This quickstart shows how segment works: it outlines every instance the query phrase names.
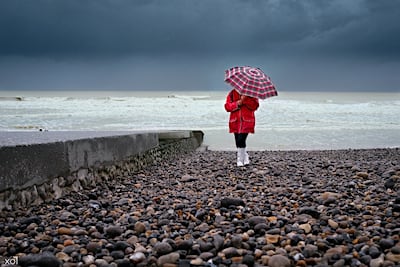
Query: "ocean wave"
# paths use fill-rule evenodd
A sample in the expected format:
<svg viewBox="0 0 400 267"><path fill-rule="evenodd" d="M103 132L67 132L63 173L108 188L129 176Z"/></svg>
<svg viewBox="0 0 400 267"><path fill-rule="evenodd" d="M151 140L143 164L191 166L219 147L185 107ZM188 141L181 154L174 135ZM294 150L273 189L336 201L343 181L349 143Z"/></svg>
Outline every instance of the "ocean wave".
<svg viewBox="0 0 400 267"><path fill-rule="evenodd" d="M208 95L200 95L196 96L192 95L177 95L174 94L166 96L169 98L174 98L190 100L208 100L212 97Z"/></svg>
<svg viewBox="0 0 400 267"><path fill-rule="evenodd" d="M15 97L0 97L0 101L22 101L26 100L22 97L17 96Z"/></svg>
<svg viewBox="0 0 400 267"><path fill-rule="evenodd" d="M23 130L37 130L41 131L45 129L46 128L41 126L35 125L17 125L13 126L14 129Z"/></svg>
<svg viewBox="0 0 400 267"><path fill-rule="evenodd" d="M78 96L73 96L75 97L59 97L59 99L64 99L66 101L79 101L96 100L112 100L112 97L104 96L106 97L99 97L93 96L95 97Z"/></svg>

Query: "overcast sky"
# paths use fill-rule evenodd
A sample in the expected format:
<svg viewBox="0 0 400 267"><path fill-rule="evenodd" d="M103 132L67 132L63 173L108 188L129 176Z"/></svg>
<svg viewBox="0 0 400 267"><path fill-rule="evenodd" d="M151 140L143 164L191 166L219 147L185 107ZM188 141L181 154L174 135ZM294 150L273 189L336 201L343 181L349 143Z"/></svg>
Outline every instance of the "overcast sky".
<svg viewBox="0 0 400 267"><path fill-rule="evenodd" d="M229 88L224 82L224 70L230 67L244 65L259 67L269 75L279 90L286 91L312 90L329 91L400 91L400 0L186 0L0 0L0 90L63 90L68 89L93 90L215 90Z"/></svg>

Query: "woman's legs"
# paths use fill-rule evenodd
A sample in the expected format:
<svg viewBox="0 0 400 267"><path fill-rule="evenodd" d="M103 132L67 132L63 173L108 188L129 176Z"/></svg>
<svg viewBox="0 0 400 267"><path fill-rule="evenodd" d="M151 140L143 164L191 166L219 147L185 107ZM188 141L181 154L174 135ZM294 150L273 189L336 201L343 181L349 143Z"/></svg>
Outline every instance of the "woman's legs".
<svg viewBox="0 0 400 267"><path fill-rule="evenodd" d="M246 141L248 134L246 133L236 133L234 134L235 138L235 141L237 149L237 166L243 166L249 164L249 157L246 151Z"/></svg>
<svg viewBox="0 0 400 267"><path fill-rule="evenodd" d="M248 134L249 133L236 133L234 134L235 138L236 147L239 148L246 148L246 141Z"/></svg>

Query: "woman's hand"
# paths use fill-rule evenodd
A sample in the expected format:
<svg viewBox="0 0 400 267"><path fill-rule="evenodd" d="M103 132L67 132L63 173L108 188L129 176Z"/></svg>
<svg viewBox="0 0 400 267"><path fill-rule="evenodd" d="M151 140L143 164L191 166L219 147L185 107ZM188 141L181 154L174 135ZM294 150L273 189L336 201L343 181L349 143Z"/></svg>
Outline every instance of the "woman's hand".
<svg viewBox="0 0 400 267"><path fill-rule="evenodd" d="M239 106L243 105L243 101L247 98L246 97L245 95L241 95L240 100L237 101L238 106Z"/></svg>

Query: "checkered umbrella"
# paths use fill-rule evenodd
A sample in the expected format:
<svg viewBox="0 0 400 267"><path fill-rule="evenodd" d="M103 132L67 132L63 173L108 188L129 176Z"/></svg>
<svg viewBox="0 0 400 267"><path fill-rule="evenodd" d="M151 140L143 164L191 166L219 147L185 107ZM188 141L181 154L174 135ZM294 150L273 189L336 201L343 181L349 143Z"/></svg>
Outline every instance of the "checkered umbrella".
<svg viewBox="0 0 400 267"><path fill-rule="evenodd" d="M225 71L225 81L239 91L240 94L261 99L265 99L269 97L277 96L278 94L276 90L274 85L268 76L260 69L247 66L240 67L234 67Z"/></svg>

